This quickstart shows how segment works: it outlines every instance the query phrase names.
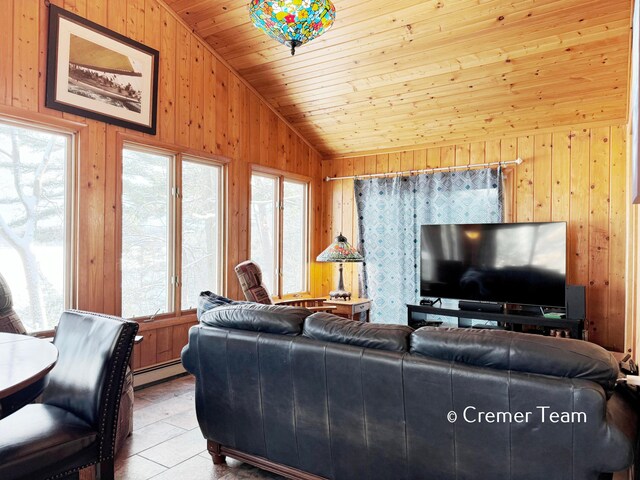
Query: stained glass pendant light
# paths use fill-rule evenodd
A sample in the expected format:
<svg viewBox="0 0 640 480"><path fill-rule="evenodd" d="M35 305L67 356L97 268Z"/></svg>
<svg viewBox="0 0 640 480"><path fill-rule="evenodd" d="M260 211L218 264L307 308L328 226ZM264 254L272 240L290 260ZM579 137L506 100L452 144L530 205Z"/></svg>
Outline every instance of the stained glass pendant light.
<svg viewBox="0 0 640 480"><path fill-rule="evenodd" d="M250 16L254 25L275 40L291 48L291 54L295 55L295 49L321 35L330 28L335 19L335 8L330 0L251 0L250 9Z"/></svg>

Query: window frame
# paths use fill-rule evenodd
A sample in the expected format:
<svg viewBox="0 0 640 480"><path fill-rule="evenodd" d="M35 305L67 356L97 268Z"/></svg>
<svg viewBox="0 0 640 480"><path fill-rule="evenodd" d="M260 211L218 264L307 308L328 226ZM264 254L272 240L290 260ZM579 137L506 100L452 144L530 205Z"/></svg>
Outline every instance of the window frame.
<svg viewBox="0 0 640 480"><path fill-rule="evenodd" d="M221 203L218 207L219 225L217 243L217 257L220 261L220 266L217 273L217 281L221 291L226 293L225 273L227 269L227 257L225 253L227 226L227 216L228 200L226 195L227 191L227 173L226 162L207 160L201 156L197 156L190 154L182 154L179 166L180 190L179 194L180 208L177 213L176 225L180 226L180 234L176 238L177 243L175 253L180 252L178 260L180 268L175 270L180 272L180 280L177 291L178 301L182 312L194 312L197 308L187 309L182 309L182 251L182 241L183 237L182 232L182 200L183 196L182 171L183 162L186 162L209 166L214 166L219 168L219 174L218 197Z"/></svg>
<svg viewBox="0 0 640 480"><path fill-rule="evenodd" d="M49 116L34 112L27 112L12 107L0 106L0 122L5 124L27 129L37 130L58 135L65 135L68 139L68 148L65 169L65 201L64 252L63 283L63 309L70 309L77 308L78 291L78 255L79 251L78 236L79 203L78 202L80 190L78 168L81 140L88 128L86 124ZM29 335L45 338L52 337L55 331L55 326L53 329L31 331Z"/></svg>
<svg viewBox="0 0 640 480"><path fill-rule="evenodd" d="M277 201L276 230L277 253L276 263L277 291L270 293L272 298L280 300L311 297L310 285L311 265L311 226L313 221L312 216L313 212L311 208L312 188L313 183L312 178L306 176L251 163L249 182L249 207L251 203L252 195L251 180L254 174L278 179L278 197ZM305 213L305 234L306 238L305 249L306 260L305 264L304 285L304 291L283 294L283 273L282 269L284 252L283 251L284 206L283 204L285 180L306 185L306 191L305 200L306 204ZM249 248L248 255L251 256L251 211L249 211L248 227L249 235Z"/></svg>
<svg viewBox="0 0 640 480"><path fill-rule="evenodd" d="M178 199L174 192L176 185L176 166L179 160L175 153L143 144L125 141L119 152L122 159L121 168L119 172L121 185L123 183L124 149L140 153L146 153L168 157L168 183L166 193L168 201L167 235L167 278L165 279L167 288L167 296L166 301L167 311L157 315L153 314L134 317L126 317L133 319L163 317L178 311L175 296L174 273L177 272L176 265L176 252L175 247L177 231L176 216ZM120 239L119 264L120 292L122 291L122 227L124 219L122 214L120 220ZM122 316L122 297L121 292L118 316ZM121 214L123 194L119 195Z"/></svg>
<svg viewBox="0 0 640 480"><path fill-rule="evenodd" d="M303 292L298 292L284 293L284 276L281 274L279 278L279 288L283 298L297 298L301 293L310 296L310 267L311 263L310 250L310 197L309 193L311 182L295 178L286 175L282 177L280 186L281 196L281 217L279 250L282 263L284 266L284 191L285 183L288 182L305 186L304 192L303 227L305 241L303 247L305 271L303 277Z"/></svg>
<svg viewBox="0 0 640 480"><path fill-rule="evenodd" d="M122 199L123 177L123 149L128 148L139 151L172 156L169 175L169 218L168 273L167 281L169 300L168 312L156 315L151 313L130 318L138 323L177 318L187 315L195 314L196 308L183 309L181 304L182 296L182 171L182 162L187 161L220 168L219 197L221 201L219 208L220 221L218 253L220 261L218 271L220 289L225 295L227 288L225 274L227 267L227 259L224 251L227 234L228 202L228 158L217 155L177 146L134 135L118 132L116 136L117 180L117 198ZM122 200L116 205L116 254L118 259L117 272L117 287L116 315L122 315Z"/></svg>
<svg viewBox="0 0 640 480"><path fill-rule="evenodd" d="M250 192L248 208L249 208L248 221L249 225L248 252L249 257L251 257L252 234L251 232L252 218L252 210L251 208L253 200L253 179L254 175L274 181L275 204L274 209L274 231L275 237L274 239L273 262L275 270L271 279L271 282L277 292L281 292L281 282L282 276L279 274L281 262L281 241L282 237L280 227L282 220L282 210L280 207L280 201L282 197L282 183L280 177L271 173L252 170L249 179L249 188Z"/></svg>

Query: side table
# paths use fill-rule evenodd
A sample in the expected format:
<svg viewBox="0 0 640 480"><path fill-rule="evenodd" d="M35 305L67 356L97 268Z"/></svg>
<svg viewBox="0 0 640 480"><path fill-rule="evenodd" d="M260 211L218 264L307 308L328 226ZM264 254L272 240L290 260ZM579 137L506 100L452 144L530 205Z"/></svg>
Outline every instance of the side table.
<svg viewBox="0 0 640 480"><path fill-rule="evenodd" d="M337 308L332 313L339 316L353 320L368 322L368 312L371 307L371 300L364 298L353 298L349 300L333 300L329 299L324 301L324 304L330 306L334 306Z"/></svg>

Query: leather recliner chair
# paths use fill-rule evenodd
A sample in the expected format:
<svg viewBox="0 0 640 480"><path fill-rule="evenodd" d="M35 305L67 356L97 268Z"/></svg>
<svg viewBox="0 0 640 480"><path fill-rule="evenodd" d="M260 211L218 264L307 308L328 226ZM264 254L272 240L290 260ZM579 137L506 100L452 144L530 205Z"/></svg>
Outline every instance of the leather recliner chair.
<svg viewBox="0 0 640 480"><path fill-rule="evenodd" d="M42 403L28 405L0 421L0 478L4 480L37 480L59 478L77 478L78 470L98 463L99 479L114 479L114 448L119 406L125 375L138 327L137 323L109 316L77 311L66 311L62 315L53 341L59 351L59 360L49 374L49 383L43 392Z"/></svg>
<svg viewBox="0 0 640 480"><path fill-rule="evenodd" d="M262 304L271 305L275 304L277 305L298 306L306 308L311 311L320 311L329 312L338 308L336 306L323 304L326 298L295 297L290 299L273 301L269 292L262 279L262 272L258 264L251 260L247 260L239 264L234 268L241 287L247 301Z"/></svg>

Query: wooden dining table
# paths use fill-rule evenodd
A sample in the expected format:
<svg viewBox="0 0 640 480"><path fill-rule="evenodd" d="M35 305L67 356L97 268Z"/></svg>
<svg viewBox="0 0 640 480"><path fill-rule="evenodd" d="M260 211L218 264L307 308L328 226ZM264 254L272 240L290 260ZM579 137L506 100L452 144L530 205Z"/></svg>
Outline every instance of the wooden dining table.
<svg viewBox="0 0 640 480"><path fill-rule="evenodd" d="M0 399L6 398L17 393L42 379L56 364L58 357L58 351L54 344L46 340L24 335L5 333L0 333Z"/></svg>

